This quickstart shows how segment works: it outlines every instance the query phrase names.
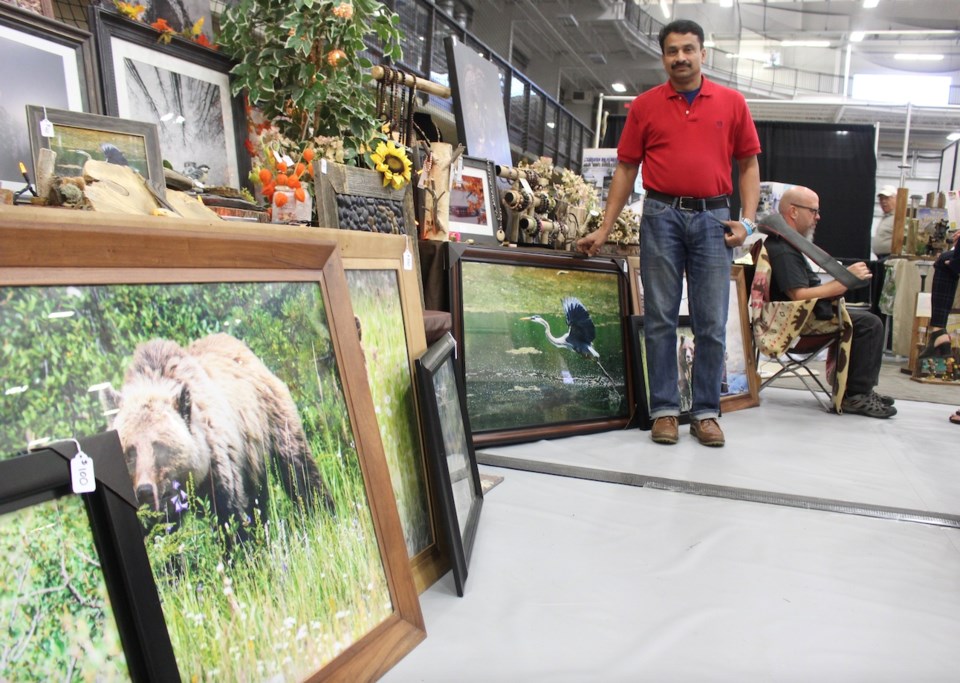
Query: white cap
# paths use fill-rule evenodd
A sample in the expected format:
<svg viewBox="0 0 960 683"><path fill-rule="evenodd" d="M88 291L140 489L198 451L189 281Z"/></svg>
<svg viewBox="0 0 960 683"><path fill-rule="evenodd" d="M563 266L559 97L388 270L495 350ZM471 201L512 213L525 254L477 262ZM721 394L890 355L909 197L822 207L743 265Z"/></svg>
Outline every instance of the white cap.
<svg viewBox="0 0 960 683"><path fill-rule="evenodd" d="M891 185L884 185L878 192L878 196L893 197L897 195L897 188Z"/></svg>

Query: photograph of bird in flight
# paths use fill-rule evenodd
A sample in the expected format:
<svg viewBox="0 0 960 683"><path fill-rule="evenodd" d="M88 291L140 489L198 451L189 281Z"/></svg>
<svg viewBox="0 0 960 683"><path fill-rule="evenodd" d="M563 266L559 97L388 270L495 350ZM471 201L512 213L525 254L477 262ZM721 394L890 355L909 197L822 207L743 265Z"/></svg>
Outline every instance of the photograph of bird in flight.
<svg viewBox="0 0 960 683"><path fill-rule="evenodd" d="M461 260L464 373L469 417L473 433L587 423L629 417L623 314L625 291L617 267L601 272L573 267L555 268L523 264L518 257L513 263L486 263Z"/></svg>

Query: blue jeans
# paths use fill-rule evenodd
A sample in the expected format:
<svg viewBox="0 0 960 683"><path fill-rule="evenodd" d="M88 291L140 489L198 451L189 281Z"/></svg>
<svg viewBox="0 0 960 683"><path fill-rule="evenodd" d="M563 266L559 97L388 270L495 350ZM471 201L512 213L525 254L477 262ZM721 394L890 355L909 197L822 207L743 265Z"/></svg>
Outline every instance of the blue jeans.
<svg viewBox="0 0 960 683"><path fill-rule="evenodd" d="M690 319L695 341L695 351L693 367L691 417L698 420L718 417L722 376L725 363L725 340L732 252L724 242L724 226L720 221L729 219L729 208L698 212L682 211L648 197L644 201L641 228L641 275L644 292L644 331L650 394L650 413L652 418L679 414L677 328L683 276L687 276Z"/></svg>

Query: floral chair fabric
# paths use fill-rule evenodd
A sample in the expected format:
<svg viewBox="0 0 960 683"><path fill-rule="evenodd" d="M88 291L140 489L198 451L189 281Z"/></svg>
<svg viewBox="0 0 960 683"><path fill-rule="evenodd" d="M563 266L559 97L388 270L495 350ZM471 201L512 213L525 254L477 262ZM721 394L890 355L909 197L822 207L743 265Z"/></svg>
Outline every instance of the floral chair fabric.
<svg viewBox="0 0 960 683"><path fill-rule="evenodd" d="M794 301L770 301L771 264L766 250L760 242L759 249L755 250L755 272L751 287L750 302L750 318L756 347L759 352L772 358L781 356L798 342L802 336L838 333L839 343L830 345L826 364L827 376L832 385L832 400L835 411L840 414L842 401L845 395L853 328L843 297L833 300L835 316L832 320L818 320L814 315L814 309L817 299Z"/></svg>

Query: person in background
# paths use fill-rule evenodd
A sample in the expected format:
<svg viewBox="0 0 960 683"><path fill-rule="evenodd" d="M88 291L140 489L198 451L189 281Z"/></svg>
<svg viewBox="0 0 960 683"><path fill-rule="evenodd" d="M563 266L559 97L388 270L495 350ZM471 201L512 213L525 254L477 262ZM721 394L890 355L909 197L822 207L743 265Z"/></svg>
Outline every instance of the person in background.
<svg viewBox="0 0 960 683"><path fill-rule="evenodd" d="M853 327L846 392L841 404L842 411L877 418L889 418L897 413L893 399L876 393L883 352L883 324L877 316L867 310L848 308ZM770 261L772 276L770 295L772 300L790 300L819 299L813 313L819 319L829 319L835 316L829 300L843 295L848 289L836 279L823 284L810 267L802 253L778 236L771 233L764 242ZM792 229L812 241L820 213L819 195L808 188L794 185L784 193L779 204L779 215L767 216L763 222L781 230ZM861 279L871 278L868 266L861 261L846 267L852 274Z"/></svg>
<svg viewBox="0 0 960 683"><path fill-rule="evenodd" d="M872 238L871 247L878 260L884 259L890 255L894 224L894 213L896 202L897 188L891 185L885 185L878 192L878 202L883 215Z"/></svg>
<svg viewBox="0 0 960 683"><path fill-rule="evenodd" d="M679 397L676 334L683 276L687 277L691 322L696 340L690 432L703 446L723 446L726 440L717 420L724 361L730 266L733 247L741 245L752 231L760 192L758 155L761 149L756 129L742 94L703 78L700 67L706 56L703 29L693 21L678 20L665 25L658 35L668 82L647 91L633 101L618 146L618 159L600 228L577 241L577 249L590 256L599 253L630 194L642 162L645 193L641 230L641 275L645 296L645 329L650 385L651 437L655 443L674 444L678 441ZM738 162L740 197L743 219L730 221L729 196L733 190L732 159Z"/></svg>

